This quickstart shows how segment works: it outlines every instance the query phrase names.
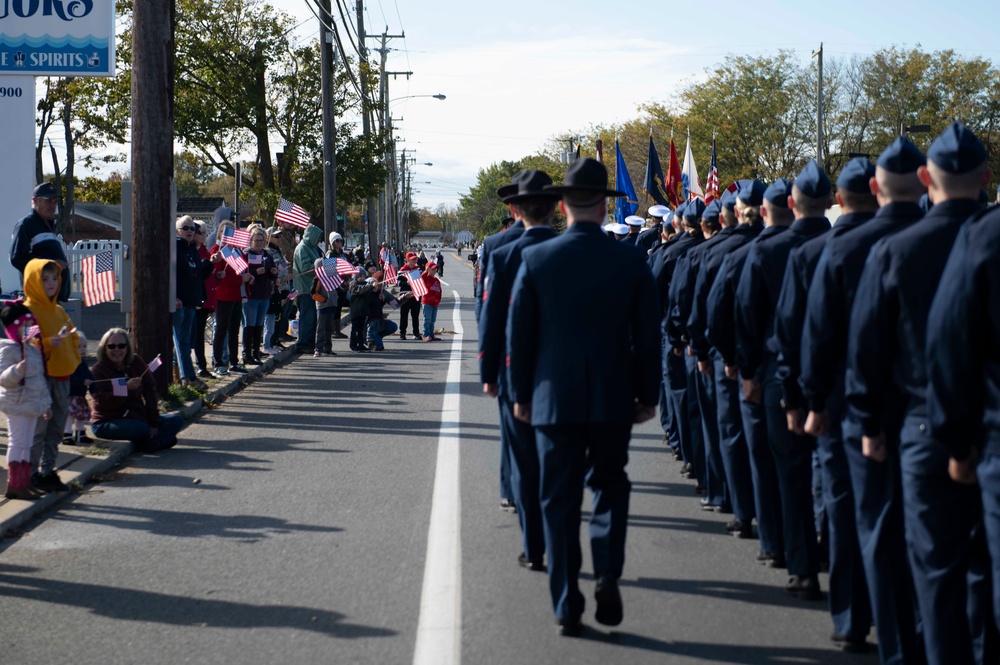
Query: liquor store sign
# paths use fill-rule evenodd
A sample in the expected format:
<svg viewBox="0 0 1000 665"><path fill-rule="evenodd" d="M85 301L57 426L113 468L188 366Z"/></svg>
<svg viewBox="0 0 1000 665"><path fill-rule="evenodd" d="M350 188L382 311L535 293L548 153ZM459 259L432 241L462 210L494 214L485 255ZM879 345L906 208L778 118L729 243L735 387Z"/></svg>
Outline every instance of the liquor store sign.
<svg viewBox="0 0 1000 665"><path fill-rule="evenodd" d="M0 74L40 76L113 76L115 72L114 33L115 7L114 0L0 0Z"/></svg>

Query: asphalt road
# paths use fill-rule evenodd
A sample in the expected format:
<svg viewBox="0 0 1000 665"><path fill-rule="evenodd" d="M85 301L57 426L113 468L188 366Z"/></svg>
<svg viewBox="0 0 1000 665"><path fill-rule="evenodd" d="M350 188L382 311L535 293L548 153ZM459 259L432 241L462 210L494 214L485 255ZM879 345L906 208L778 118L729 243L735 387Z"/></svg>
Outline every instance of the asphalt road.
<svg viewBox="0 0 1000 665"><path fill-rule="evenodd" d="M496 404L480 393L469 263L447 256L445 298L437 319L447 341L432 344L390 337L384 355L354 355L338 340L334 359L303 357L254 385L186 429L179 447L160 456L133 457L116 480L99 484L44 516L19 539L0 542L0 663L157 664L194 663L452 663L510 665L548 663L875 663L877 657L843 655L829 643L830 621L824 604L791 599L783 592L784 574L754 563L758 543L724 535L725 516L701 511L689 480L682 481L654 422L635 429L629 469L634 485L623 591L626 621L612 632L592 621L590 600L583 639L561 638L555 633L545 575L522 570L515 561L520 548L516 516L499 509ZM585 545L584 591L590 597L589 552ZM425 649L415 662L419 631Z"/></svg>

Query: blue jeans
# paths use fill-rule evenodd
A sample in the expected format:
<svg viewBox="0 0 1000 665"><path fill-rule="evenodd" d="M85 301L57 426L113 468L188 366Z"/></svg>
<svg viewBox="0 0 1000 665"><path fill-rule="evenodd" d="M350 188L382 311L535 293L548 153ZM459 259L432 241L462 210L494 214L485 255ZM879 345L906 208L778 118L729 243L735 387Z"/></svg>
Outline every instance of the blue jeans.
<svg viewBox="0 0 1000 665"><path fill-rule="evenodd" d="M422 305L423 325L423 338L430 338L434 337L434 333L438 307L433 305L424 304Z"/></svg>
<svg viewBox="0 0 1000 665"><path fill-rule="evenodd" d="M265 316L264 327L264 335L263 339L264 347L267 348L271 347L271 343L275 332L276 320L276 314L268 314Z"/></svg>
<svg viewBox="0 0 1000 665"><path fill-rule="evenodd" d="M388 320L380 319L370 319L368 322L368 341L373 344L375 348L383 348L383 336L393 334L398 328L396 323Z"/></svg>
<svg viewBox="0 0 1000 665"><path fill-rule="evenodd" d="M185 380L195 379L195 370L191 355L191 342L196 315L195 307L181 307L173 315L173 332L174 348L181 378Z"/></svg>
<svg viewBox="0 0 1000 665"><path fill-rule="evenodd" d="M176 444L178 432L184 427L184 418L177 414L167 414L161 416L161 422L154 436L149 424L142 420L125 418L92 423L91 430L96 437L108 440L128 440L134 442L137 452L153 452L171 447Z"/></svg>
<svg viewBox="0 0 1000 665"><path fill-rule="evenodd" d="M299 329L298 336L295 348L299 352L311 352L315 350L315 333L317 318L315 303L309 294L300 295L296 298L299 320Z"/></svg>
<svg viewBox="0 0 1000 665"><path fill-rule="evenodd" d="M242 304L243 322L244 328L253 327L262 327L265 322L266 313L269 306L269 299L249 299Z"/></svg>

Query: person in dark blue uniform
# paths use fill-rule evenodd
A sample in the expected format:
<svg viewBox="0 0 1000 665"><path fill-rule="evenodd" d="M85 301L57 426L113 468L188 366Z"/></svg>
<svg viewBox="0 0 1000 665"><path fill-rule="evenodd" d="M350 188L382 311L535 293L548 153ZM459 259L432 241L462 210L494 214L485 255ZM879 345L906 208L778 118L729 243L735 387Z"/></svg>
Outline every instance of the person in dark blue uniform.
<svg viewBox="0 0 1000 665"><path fill-rule="evenodd" d="M755 223L740 224L736 212L736 193L726 192L720 201L720 240L704 252L695 282L690 314L686 325L691 351L697 359L699 372L711 376L715 391L716 418L719 435L719 455L726 482L727 493L734 515L733 520L726 525L726 530L742 538L753 538L752 522L756 515L748 448L744 434L739 402L739 386L736 381L727 377L721 357L707 339L707 306L709 292L726 256L746 244L764 228L758 218Z"/></svg>
<svg viewBox="0 0 1000 665"><path fill-rule="evenodd" d="M760 237L769 237L785 232L794 219L788 205L793 183L781 177L766 188L757 178L739 189L735 211L748 237L745 243L725 256L706 301L707 320L706 337L717 353L727 379L735 384L739 378L736 362L735 298L747 256ZM757 559L778 569L786 566L781 507L776 468L768 440L763 405L758 401L748 400L737 385L741 420L748 453L760 547Z"/></svg>
<svg viewBox="0 0 1000 665"><path fill-rule="evenodd" d="M628 235L621 240L636 245L637 241L645 221L641 216L636 215L626 216L625 220L626 230Z"/></svg>
<svg viewBox="0 0 1000 665"><path fill-rule="evenodd" d="M476 294L475 312L477 324L480 318L483 304L488 297L489 285L487 277L489 271L490 255L493 251L519 238L524 231L523 221L518 217L519 212L509 203L508 208L515 220L513 224L495 234L489 236L483 240L478 264L479 278L476 287ZM512 486L510 462L511 457L507 438L501 429L500 452L500 508L515 508L514 493ZM497 195L501 200L517 192L518 187L517 180L524 171L520 171L512 177L512 183L497 189Z"/></svg>
<svg viewBox="0 0 1000 665"><path fill-rule="evenodd" d="M689 347L691 337L687 324L691 313L696 281L705 253L732 234L733 227L728 227L723 231L720 221L721 203L716 200L705 206L701 218L701 231L706 240L686 253L679 261L671 284L672 302L666 323L667 344L674 353L681 352L685 358L689 390L688 399L693 391L701 423L705 474L706 496L700 501L703 509L716 509L726 513L732 512L732 507L728 494L720 447L716 403L716 394L713 374L699 371L697 357Z"/></svg>
<svg viewBox="0 0 1000 665"><path fill-rule="evenodd" d="M930 311L927 336L928 390L928 411L932 434L945 445L950 456L949 473L954 481L965 484L978 483L984 510L984 526L991 559L992 598L995 626L1000 630L1000 382L1000 356L1000 207L995 206L966 224L960 232L947 263Z"/></svg>
<svg viewBox="0 0 1000 665"><path fill-rule="evenodd" d="M838 178L836 199L842 213L832 231L814 237L793 250L790 255L778 303L774 336L769 342L770 350L778 356L778 374L783 386L783 401L789 430L800 435L805 434L807 403L799 384L801 372L802 334L811 284L821 256L828 245L839 237L850 233L872 218L878 207L877 200L871 191L870 181L874 178L875 168L866 157L857 157L847 163ZM815 440L819 464L816 472L821 490L820 514L825 518L828 533L829 579L829 606L834 626L833 639L847 651L862 652L868 649L866 639L872 619L855 524L855 509L849 471L838 427L830 428Z"/></svg>
<svg viewBox="0 0 1000 665"><path fill-rule="evenodd" d="M895 453L885 462L876 462L862 455L860 424L845 407L844 392L849 319L861 275L870 250L876 242L913 224L924 215L917 202L925 190L917 175L917 169L926 163L923 154L903 136L888 147L877 160L874 182L869 183L881 206L873 217L847 234L836 234L821 255L810 289L802 337L801 374L799 381L809 409L805 430L823 442L824 437L837 437L838 427L850 478L855 513L849 518L836 508L831 511L831 548L846 546L848 518L854 522L865 572L871 608L874 614L881 663L921 663L922 649L916 631L912 576L906 561L898 457ZM834 630L847 646L857 639L844 629ZM835 584L831 568L831 603ZM885 428L898 431L898 425Z"/></svg>
<svg viewBox="0 0 1000 665"><path fill-rule="evenodd" d="M671 401L671 408L677 428L684 465L681 470L689 477L697 480L696 492L705 492L707 479L700 414L694 390L694 383L689 378L689 368L681 349L671 349L668 340L664 345L666 357L664 361L664 381L667 387L667 396ZM661 306L662 318L661 327L664 339L669 340L666 328L674 294L673 283L675 272L687 253L705 240L700 228L700 219L705 207L702 201L694 200L684 204L682 216L684 231L677 234L682 237L663 252L661 260L653 266L653 274L656 281Z"/></svg>
<svg viewBox="0 0 1000 665"><path fill-rule="evenodd" d="M659 402L659 414L661 426L664 432L663 443L672 449L675 459L683 460L680 444L680 437L676 421L673 415L672 402L666 380L666 363L669 355L666 351L666 337L661 335L661 356L662 360ZM662 252L668 249L672 243L682 238L676 231L673 225L674 211L667 210L662 219L659 243L648 252L647 264L652 268L659 265L662 258Z"/></svg>
<svg viewBox="0 0 1000 665"><path fill-rule="evenodd" d="M659 242L663 227L663 218L671 211L665 206L657 204L648 208L648 213L652 217L654 224L649 228L642 230L636 240L636 244L648 252Z"/></svg>
<svg viewBox="0 0 1000 665"><path fill-rule="evenodd" d="M981 626L981 617L970 617L966 609L979 610L983 605L969 592L982 586L967 583L974 576L969 564L974 534L981 520L979 495L974 488L954 483L948 475L949 450L930 431L927 413L926 334L930 305L955 240L964 222L979 209L979 189L989 179L986 150L981 141L962 123L954 123L929 146L927 165L918 168L918 177L928 188L934 206L921 221L879 242L871 252L860 281L851 317L846 384L847 403L862 426L862 452L873 459L884 462L897 436L884 428L900 399L904 413L898 439L906 539L922 624L927 660L930 665L962 665L981 661L983 654L975 655L973 626Z"/></svg>
<svg viewBox="0 0 1000 665"><path fill-rule="evenodd" d="M514 207L526 230L518 239L492 250L486 282L490 285L479 322L479 349L480 373L484 393L497 398L500 415L501 434L509 459L511 487L522 531L523 549L518 563L532 570L544 570L544 539L539 502L539 465L533 427L515 419L506 377L506 331L508 307L512 284L520 264L521 250L558 235L550 228L559 194L542 189L553 182L546 173L536 170L524 170L515 177L516 192L503 198L504 202Z"/></svg>
<svg viewBox="0 0 1000 665"><path fill-rule="evenodd" d="M577 584L581 565L580 530L581 506L585 481L593 496L590 536L595 578L596 621L609 626L621 623L624 612L618 582L623 570L630 483L625 469L632 424L644 422L655 415L659 377L660 334L656 290L650 271L636 247L610 240L600 232L600 223L607 213L607 197L623 195L608 188L606 168L597 160L582 158L570 165L563 185L548 188L563 195L560 207L569 225L563 235L524 250L513 289L507 331L509 374L515 416L534 425L541 468L541 501L552 603L560 633L578 636L585 602ZM589 279L586 286L590 297L603 307L578 307L578 299L567 295L567 277L596 259L615 280Z"/></svg>
<svg viewBox="0 0 1000 665"><path fill-rule="evenodd" d="M816 161L811 159L796 178L789 201L795 220L786 232L770 235L764 232L751 245L737 289L735 315L737 358L745 400L763 404L768 436L777 472L781 502L785 549L790 577L785 590L804 599L822 599L818 579L820 561L811 501L811 454L813 443L809 438L789 430L783 402L783 388L778 372L777 354L765 344L773 335L777 302L791 251L805 242L828 231L831 225L823 215L830 202L831 182Z"/></svg>

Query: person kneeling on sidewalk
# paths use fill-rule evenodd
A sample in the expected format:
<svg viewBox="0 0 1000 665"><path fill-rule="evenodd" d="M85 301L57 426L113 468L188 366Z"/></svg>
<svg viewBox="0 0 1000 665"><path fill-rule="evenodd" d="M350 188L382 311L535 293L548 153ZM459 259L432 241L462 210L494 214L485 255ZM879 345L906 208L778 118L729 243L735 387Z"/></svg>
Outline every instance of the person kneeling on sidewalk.
<svg viewBox="0 0 1000 665"><path fill-rule="evenodd" d="M91 429L95 436L102 439L132 441L137 452L153 452L173 447L177 441L177 434L184 425L184 418L178 414L159 414L158 397L154 379L145 362L133 353L131 341L127 332L119 328L112 328L105 333L100 342L97 354L98 361L92 369L95 380L91 388L94 400ZM124 383L125 390L115 389L114 382Z"/></svg>
<svg viewBox="0 0 1000 665"><path fill-rule="evenodd" d="M368 328L367 339L371 348L378 352L384 351L383 336L391 335L398 329L397 324L385 318L383 308L387 303L396 301L394 297L384 290L381 280L383 276L382 271L376 271L368 280L373 289L367 294L368 314Z"/></svg>

